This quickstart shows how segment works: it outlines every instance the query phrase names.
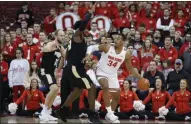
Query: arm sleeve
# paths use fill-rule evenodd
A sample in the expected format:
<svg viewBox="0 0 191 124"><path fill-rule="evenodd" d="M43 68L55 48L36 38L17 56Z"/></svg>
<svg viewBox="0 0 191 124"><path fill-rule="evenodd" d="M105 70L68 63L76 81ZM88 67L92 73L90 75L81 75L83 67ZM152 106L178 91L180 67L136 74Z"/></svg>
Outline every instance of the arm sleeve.
<svg viewBox="0 0 191 124"><path fill-rule="evenodd" d="M83 19L79 27L80 32L81 31L84 31L92 15L91 13L87 13L85 16L85 17L84 21Z"/></svg>
<svg viewBox="0 0 191 124"><path fill-rule="evenodd" d="M8 73L8 64L6 64L8 63L4 64L3 70L1 70L1 74L3 75L7 75Z"/></svg>
<svg viewBox="0 0 191 124"><path fill-rule="evenodd" d="M147 97L144 99L143 103L144 105L148 103L151 99L151 94L153 93L149 93Z"/></svg>
<svg viewBox="0 0 191 124"><path fill-rule="evenodd" d="M39 92L40 98L43 104L45 103L45 99L44 95L40 90Z"/></svg>
<svg viewBox="0 0 191 124"><path fill-rule="evenodd" d="M168 102L165 107L168 108L174 103L175 99L176 92L174 93L173 94L171 98Z"/></svg>
<svg viewBox="0 0 191 124"><path fill-rule="evenodd" d="M135 100L139 100L139 99L136 93L134 92L133 91L134 99Z"/></svg>
<svg viewBox="0 0 191 124"><path fill-rule="evenodd" d="M156 24L156 28L158 29L162 29L163 31L164 27L164 26L161 25L161 19L159 17Z"/></svg>
<svg viewBox="0 0 191 124"><path fill-rule="evenodd" d="M169 31L170 27L172 27L174 24L174 20L172 18L171 20L168 27L163 30L168 31Z"/></svg>
<svg viewBox="0 0 191 124"><path fill-rule="evenodd" d="M27 91L25 90L21 96L16 102L17 106L18 105L24 100L27 95Z"/></svg>

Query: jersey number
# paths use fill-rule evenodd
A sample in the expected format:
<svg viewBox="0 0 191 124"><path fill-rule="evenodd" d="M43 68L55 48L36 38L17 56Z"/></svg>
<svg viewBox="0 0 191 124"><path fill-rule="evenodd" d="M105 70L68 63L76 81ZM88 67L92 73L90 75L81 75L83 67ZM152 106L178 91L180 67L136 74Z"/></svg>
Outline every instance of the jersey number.
<svg viewBox="0 0 191 124"><path fill-rule="evenodd" d="M116 67L118 63L119 62L115 62L111 60L109 60L107 65L110 66Z"/></svg>

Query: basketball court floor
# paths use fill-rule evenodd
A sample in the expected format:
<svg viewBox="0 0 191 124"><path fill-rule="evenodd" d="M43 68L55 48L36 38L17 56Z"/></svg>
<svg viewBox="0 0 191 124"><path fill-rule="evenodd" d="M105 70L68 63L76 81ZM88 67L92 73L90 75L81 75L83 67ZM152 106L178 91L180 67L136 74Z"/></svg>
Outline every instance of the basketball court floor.
<svg viewBox="0 0 191 124"><path fill-rule="evenodd" d="M58 123L65 123L60 120L56 122L57 121L42 122L37 118L25 117L11 116L7 116L5 117L1 117L0 120L0 124L7 123L16 123L21 124L19 123L23 124L22 123L24 124L31 123L35 124L33 123L53 123L51 124ZM191 122L186 122L186 121L181 122L169 121L149 120L120 120L121 123L130 124L190 124ZM67 123L88 123L87 119L69 119ZM110 123L105 120L102 120L103 123Z"/></svg>

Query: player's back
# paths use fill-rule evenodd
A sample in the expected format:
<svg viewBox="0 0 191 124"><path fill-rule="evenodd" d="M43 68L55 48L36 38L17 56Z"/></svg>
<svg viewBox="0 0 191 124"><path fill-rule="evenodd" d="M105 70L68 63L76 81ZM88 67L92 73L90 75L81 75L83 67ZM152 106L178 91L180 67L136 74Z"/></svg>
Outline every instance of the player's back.
<svg viewBox="0 0 191 124"><path fill-rule="evenodd" d="M84 64L82 62L83 59L86 55L87 48L87 44L84 42L86 41L84 41L80 43L76 43L72 41L71 41L69 46L68 47L68 54L67 63L70 65L74 65L78 67L83 67L84 69Z"/></svg>
<svg viewBox="0 0 191 124"><path fill-rule="evenodd" d="M50 75L54 76L54 73L55 69L57 66L59 59L61 56L60 50L58 49L55 50L50 52L43 52L41 67L41 70L44 69L44 71L46 74L50 74Z"/></svg>
<svg viewBox="0 0 191 124"><path fill-rule="evenodd" d="M110 46L109 51L107 53L103 52L101 57L98 63L97 68L98 70L110 75L116 75L117 73L117 71L125 59L126 52L124 47L122 51L120 52L122 53L116 54L116 52L114 46Z"/></svg>

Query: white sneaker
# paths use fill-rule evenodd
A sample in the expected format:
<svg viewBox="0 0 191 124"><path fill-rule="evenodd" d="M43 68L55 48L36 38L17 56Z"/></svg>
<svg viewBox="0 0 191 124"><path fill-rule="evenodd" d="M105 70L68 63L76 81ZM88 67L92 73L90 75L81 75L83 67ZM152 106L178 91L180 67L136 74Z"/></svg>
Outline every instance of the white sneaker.
<svg viewBox="0 0 191 124"><path fill-rule="evenodd" d="M136 117L134 118L139 119L139 116L137 115L134 116Z"/></svg>
<svg viewBox="0 0 191 124"><path fill-rule="evenodd" d="M145 120L148 120L148 116L146 114L145 116Z"/></svg>
<svg viewBox="0 0 191 124"><path fill-rule="evenodd" d="M119 119L118 116L117 117L114 113L116 112L112 111L113 113L117 118L117 121Z"/></svg>
<svg viewBox="0 0 191 124"><path fill-rule="evenodd" d="M113 121L115 122L111 122L114 123L120 123L120 121L118 120Z"/></svg>
<svg viewBox="0 0 191 124"><path fill-rule="evenodd" d="M187 116L185 117L185 121L190 121L191 119L191 117Z"/></svg>
<svg viewBox="0 0 191 124"><path fill-rule="evenodd" d="M51 121L57 121L59 119L57 118L56 118L52 116L51 117L52 109L49 109L47 112L48 119Z"/></svg>
<svg viewBox="0 0 191 124"><path fill-rule="evenodd" d="M105 117L106 120L112 123L113 122L119 119L118 118L118 117L113 114L115 113L111 112L109 113L107 113Z"/></svg>
<svg viewBox="0 0 191 124"><path fill-rule="evenodd" d="M39 115L40 121L47 122L49 121L48 115L46 113L42 112L41 111L41 115Z"/></svg>

